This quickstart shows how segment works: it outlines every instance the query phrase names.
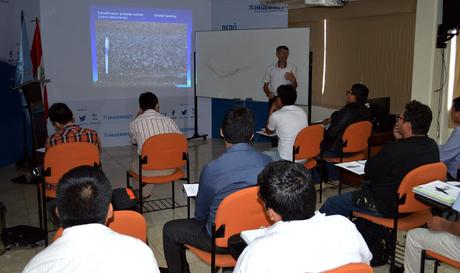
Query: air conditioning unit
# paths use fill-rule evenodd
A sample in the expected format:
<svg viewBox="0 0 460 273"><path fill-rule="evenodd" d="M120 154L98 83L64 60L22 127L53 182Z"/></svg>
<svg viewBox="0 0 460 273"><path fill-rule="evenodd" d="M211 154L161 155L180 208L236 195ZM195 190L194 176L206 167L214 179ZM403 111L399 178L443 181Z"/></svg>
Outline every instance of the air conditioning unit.
<svg viewBox="0 0 460 273"><path fill-rule="evenodd" d="M345 0L305 0L305 6L309 6L311 7L315 6L330 7L343 7L347 1Z"/></svg>

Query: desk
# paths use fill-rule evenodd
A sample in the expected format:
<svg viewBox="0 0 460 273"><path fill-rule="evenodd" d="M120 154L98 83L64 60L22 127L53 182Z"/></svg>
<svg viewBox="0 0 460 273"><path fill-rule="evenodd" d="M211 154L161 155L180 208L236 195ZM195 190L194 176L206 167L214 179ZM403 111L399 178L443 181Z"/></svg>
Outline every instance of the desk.
<svg viewBox="0 0 460 273"><path fill-rule="evenodd" d="M422 203L431 207L432 209L431 208L432 215L437 216L439 216L449 218L450 215L456 215L455 217L457 220L458 216L458 212L452 209L452 207L438 202L437 201L421 195L416 193L414 193L415 199L416 199Z"/></svg>

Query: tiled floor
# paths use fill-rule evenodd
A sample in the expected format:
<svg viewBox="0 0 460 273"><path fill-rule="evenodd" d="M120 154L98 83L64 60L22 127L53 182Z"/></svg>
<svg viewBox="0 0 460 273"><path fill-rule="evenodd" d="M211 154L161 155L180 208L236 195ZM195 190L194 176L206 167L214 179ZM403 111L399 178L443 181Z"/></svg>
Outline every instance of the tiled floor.
<svg viewBox="0 0 460 273"><path fill-rule="evenodd" d="M26 172L25 170L18 170L13 166L0 167L0 201L7 205L6 223L7 227L21 224L38 226L38 215L35 186L11 183L10 179ZM135 149L132 145L123 147L103 148L101 158L104 171L115 188L125 186L126 177L125 173L130 165L131 158L135 155ZM185 218L188 214L185 207L172 210L166 210L144 214L148 223L148 237L149 243L160 266L166 266L163 254L162 239L162 229L164 224L171 219ZM191 181L198 182L199 174L204 164L217 157L224 151L222 140L195 140L189 142ZM31 258L43 249L43 245L35 248L14 248L0 257L0 273L9 273L20 272ZM210 267L202 262L192 254L188 253L188 260L191 266L191 271L195 273L204 272L210 272ZM169 184L156 186L152 193L153 197L170 197L171 189ZM176 183L176 200L182 204L186 203L180 183ZM255 143L255 148L261 151L268 148L268 143ZM325 197L337 194L337 189L327 189L323 192ZM388 272L388 265L374 268L375 272ZM445 267L441 267L440 272L444 272Z"/></svg>

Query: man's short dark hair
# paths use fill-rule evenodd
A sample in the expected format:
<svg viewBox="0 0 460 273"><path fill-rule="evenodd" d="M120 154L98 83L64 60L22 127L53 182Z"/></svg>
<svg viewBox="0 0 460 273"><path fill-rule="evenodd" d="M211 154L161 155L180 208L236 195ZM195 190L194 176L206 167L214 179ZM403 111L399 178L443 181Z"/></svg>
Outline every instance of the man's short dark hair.
<svg viewBox="0 0 460 273"><path fill-rule="evenodd" d="M247 107L237 106L231 110L227 111L224 116L222 124L222 130L223 136L226 142L233 144L242 143L246 143L250 142L254 132L254 128L255 124L253 114Z"/></svg>
<svg viewBox="0 0 460 273"><path fill-rule="evenodd" d="M456 97L458 98L454 98L453 101L452 106L454 110L454 112L459 112L460 110L460 97Z"/></svg>
<svg viewBox="0 0 460 273"><path fill-rule="evenodd" d="M71 170L64 175L60 180L57 187L57 207L61 223L64 228L93 223L105 224L109 205L111 201L112 188L110 183L105 175L98 167L85 166L81 166Z"/></svg>
<svg viewBox="0 0 460 273"><path fill-rule="evenodd" d="M364 103L367 99L369 94L369 92L368 88L364 85L359 83L356 83L352 85L351 92L352 95L355 95L356 99L356 102L360 103Z"/></svg>
<svg viewBox="0 0 460 273"><path fill-rule="evenodd" d="M311 218L315 214L316 196L316 191L311 179L309 171L305 169L303 165L289 161L283 160L269 163L258 176L259 196L264 203L266 208L270 208L280 215L283 221L303 220Z"/></svg>
<svg viewBox="0 0 460 273"><path fill-rule="evenodd" d="M432 112L430 108L426 105L419 102L415 100L410 101L405 107L405 111L403 115L405 121L411 123L412 133L418 135L426 135L428 132L431 124L432 118Z"/></svg>
<svg viewBox="0 0 460 273"><path fill-rule="evenodd" d="M54 103L49 109L49 117L51 122L56 122L61 124L65 124L72 121L73 119L73 114L69 107L66 104L62 103Z"/></svg>
<svg viewBox="0 0 460 273"><path fill-rule="evenodd" d="M283 105L293 105L296 101L297 97L297 93L295 88L291 85L280 85L277 89L277 94L281 101Z"/></svg>
<svg viewBox="0 0 460 273"><path fill-rule="evenodd" d="M150 109L155 109L155 108L158 103L158 99L156 95L150 92L144 92L146 93L142 93L139 97L139 104L140 108L144 111Z"/></svg>
<svg viewBox="0 0 460 273"><path fill-rule="evenodd" d="M281 50L285 50L289 51L289 48L287 46L283 45L279 46L276 48L276 53L277 53Z"/></svg>

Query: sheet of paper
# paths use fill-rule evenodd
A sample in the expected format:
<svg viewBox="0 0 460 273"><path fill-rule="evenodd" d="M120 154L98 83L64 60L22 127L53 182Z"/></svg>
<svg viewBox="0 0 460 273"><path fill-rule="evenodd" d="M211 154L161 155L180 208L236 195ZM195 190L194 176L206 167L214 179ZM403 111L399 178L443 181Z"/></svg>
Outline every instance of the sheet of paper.
<svg viewBox="0 0 460 273"><path fill-rule="evenodd" d="M335 164L335 166L340 167L359 175L363 175L365 174L364 170L365 168L366 160L358 160L360 161L356 161L341 163Z"/></svg>
<svg viewBox="0 0 460 273"><path fill-rule="evenodd" d="M199 183L196 183L192 184L183 184L184 190L186 197L196 197L198 192L199 187Z"/></svg>
<svg viewBox="0 0 460 273"><path fill-rule="evenodd" d="M264 128L263 128L255 133L257 133L257 134L269 137L272 137L277 136L276 132L274 132L270 134L266 133Z"/></svg>

